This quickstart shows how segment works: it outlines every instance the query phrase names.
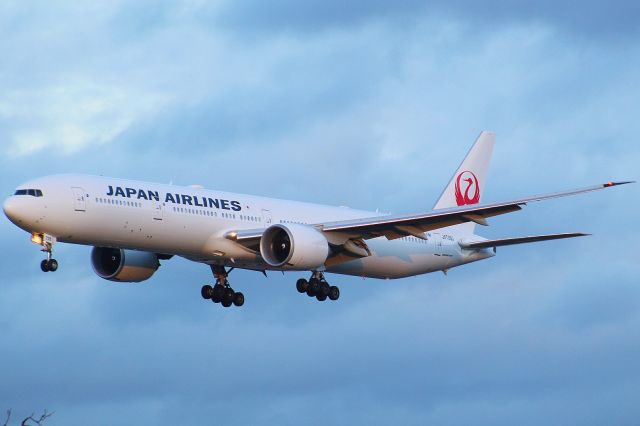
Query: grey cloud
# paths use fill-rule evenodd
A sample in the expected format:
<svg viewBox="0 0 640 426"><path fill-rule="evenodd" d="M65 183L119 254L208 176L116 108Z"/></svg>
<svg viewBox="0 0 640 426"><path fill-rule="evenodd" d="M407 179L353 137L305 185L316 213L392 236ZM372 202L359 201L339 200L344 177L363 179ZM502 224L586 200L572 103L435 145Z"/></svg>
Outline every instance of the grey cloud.
<svg viewBox="0 0 640 426"><path fill-rule="evenodd" d="M585 1L578 4L566 1L508 2L500 0L485 2L461 0L438 2L407 1L400 3L381 0L364 2L352 2L328 1L322 2L282 0L267 4L260 2L229 2L218 11L217 22L223 25L229 25L245 34L255 29L268 31L310 33L327 29L349 28L371 22L392 22L400 27L414 23L421 17L441 18L446 17L468 21L475 28L494 28L505 24L541 22L588 38L611 37L630 37L637 33L637 20L640 15L640 9L634 2L618 1L604 3L596 0Z"/></svg>
<svg viewBox="0 0 640 426"><path fill-rule="evenodd" d="M639 320L636 314L620 333L606 334L595 328L586 333L554 325L557 314L548 311L545 318L536 318L539 304L543 309L555 286L563 281L552 279L552 269L536 275L544 284L533 282L515 288L513 283L502 283L500 278L512 274L508 271L489 272L478 282L465 284L431 276L428 287L422 278L398 285L391 291L387 286L347 279L355 288L345 286L351 307L318 307L290 291L286 304L306 304L300 317L269 319L269 315L211 315L213 306L193 305L193 318L149 317L147 321L96 319L92 313L97 305L113 306L118 300L88 299L70 283L59 290L59 295L32 304L43 320L55 314L58 319L52 322L15 317L28 330L38 323L40 332L32 337L8 335L15 346L2 348L10 365L20 356L38 379L22 384L20 370L4 375L11 393L2 399L27 398L33 385L42 385L39 396L58 405L61 419L73 420L74 414L93 406L122 406L129 412L149 402L192 408L187 415L199 420L207 417L212 409L235 408L217 413L218 418L231 423L256 422L282 405L287 410L274 420L305 421L303 414L321 400L338 411L321 414L330 424L367 420L371 411L384 424L391 415L402 415L409 423L434 416L450 424L462 424L466 417L448 412L450 404L473 408L478 420L495 418L496 413L508 414L510 404L543 407L560 398L565 402L565 416L587 425L575 396L575 388L592 396L608 392L621 392L617 404L627 406L632 394L621 391L629 379L638 355L631 342L625 343ZM624 424L634 417L634 408L614 415ZM596 408L610 414L613 402L600 401ZM621 349L632 364L614 362ZM63 355L73 347L75 363L67 363ZM171 424L170 417L152 419L157 424ZM137 296L131 288L116 299ZM379 410L380 394L389 406ZM253 410L235 415L244 404ZM159 308L140 304L147 313ZM72 291L74 303L63 302ZM280 288L292 283L278 279ZM45 359L39 359L44 350L50 355ZM368 287L372 296L361 294ZM528 410L520 406L514 413ZM510 424L508 418L497 423Z"/></svg>
<svg viewBox="0 0 640 426"><path fill-rule="evenodd" d="M229 424L392 424L634 424L638 417L638 270L636 218L640 213L633 186L528 208L515 215L494 219L481 233L490 237L571 230L595 233L582 240L501 249L497 258L451 271L392 282L330 276L343 292L339 304L320 304L294 291L295 273L269 275L268 280L256 272L233 271L233 284L248 296L243 310L224 310L199 298L199 286L212 279L207 267L178 259L169 260L148 283L130 286L106 282L92 275L86 247L58 246L61 268L55 275L38 272L39 249L5 219L0 220L2 245L0 299L0 401L24 413L46 407L58 412L50 424L112 424L125 417L140 424L202 424L216 420ZM604 177L636 178L639 153L637 146L637 46L584 44L541 24L512 25L498 8L492 29L470 37L455 21L404 26L402 16L427 14L416 2L392 10L386 25L314 33L308 38L241 30L242 39L229 38L223 27L209 26L215 16L230 16L228 26L270 14L259 4L250 12L207 6L199 26L186 4L166 4L143 20L144 8L116 5L101 14L86 14L86 45L76 47L75 36L39 15L22 14L24 29L49 28L55 42L40 46L40 33L17 32L1 46L9 55L0 74L4 94L17 88L36 94L52 86L89 80L103 88L117 87L134 97L167 96L167 102L148 115L139 116L109 143L66 153L46 149L19 158L0 157L0 193L9 194L17 184L39 174L85 172L183 184L200 183L213 188L401 212L429 207L479 130L491 126L499 137L487 192L492 200L593 183ZM383 19L385 4L373 2L374 17L354 8L342 18L313 14L283 21L284 3L275 3L272 15L258 29L343 28ZM4 116L0 130L2 149L18 123ZM288 4L286 13L300 13L297 5ZM21 49L5 48L17 39ZM60 46L72 43L71 55ZM326 6L338 15L338 5Z"/></svg>

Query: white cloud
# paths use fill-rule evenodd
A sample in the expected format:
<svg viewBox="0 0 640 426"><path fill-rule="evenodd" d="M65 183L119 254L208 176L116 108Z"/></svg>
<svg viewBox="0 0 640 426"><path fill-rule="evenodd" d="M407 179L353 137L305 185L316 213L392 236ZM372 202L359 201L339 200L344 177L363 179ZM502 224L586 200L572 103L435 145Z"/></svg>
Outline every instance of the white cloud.
<svg viewBox="0 0 640 426"><path fill-rule="evenodd" d="M111 142L133 125L151 117L168 101L168 97L160 93L141 93L135 88L116 87L94 83L70 83L65 85L7 92L0 99L0 119L9 124L9 139L4 149L4 153L12 157L20 157L33 154L43 150L70 155L92 145L99 145Z"/></svg>

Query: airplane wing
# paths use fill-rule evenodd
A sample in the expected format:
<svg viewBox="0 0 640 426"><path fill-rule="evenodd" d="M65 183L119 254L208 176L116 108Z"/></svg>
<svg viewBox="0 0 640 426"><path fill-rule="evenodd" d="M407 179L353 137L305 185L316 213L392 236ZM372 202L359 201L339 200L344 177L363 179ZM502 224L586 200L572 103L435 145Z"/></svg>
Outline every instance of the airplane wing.
<svg viewBox="0 0 640 426"><path fill-rule="evenodd" d="M356 255L366 249L366 244L350 248L348 243L385 236L389 240L410 236L426 240L425 232L468 222L473 222L486 226L488 218L521 210L528 203L541 201L592 192L634 182L610 182L604 184L573 190L553 193L503 202L433 210L413 214L387 215L359 219L320 223L312 225L327 235L330 242L335 245L344 245L346 250ZM257 249L264 229L245 230L231 231L225 234L226 238L237 242L253 250Z"/></svg>
<svg viewBox="0 0 640 426"><path fill-rule="evenodd" d="M509 238L505 239L488 240L465 242L461 242L460 246L465 249L479 249L513 245L561 239L572 238L577 237L588 236L591 234L577 233L562 233L558 234L553 234L533 236Z"/></svg>
<svg viewBox="0 0 640 426"><path fill-rule="evenodd" d="M374 238L384 236L390 239L401 238L407 236L413 236L424 239L424 232L472 221L487 227L487 218L517 211L529 203L596 191L633 182L610 182L608 183L575 190L559 192L504 202L485 204L428 211L423 213L400 215L389 215L370 218L324 223L319 225L319 229L326 233L338 232L365 239Z"/></svg>

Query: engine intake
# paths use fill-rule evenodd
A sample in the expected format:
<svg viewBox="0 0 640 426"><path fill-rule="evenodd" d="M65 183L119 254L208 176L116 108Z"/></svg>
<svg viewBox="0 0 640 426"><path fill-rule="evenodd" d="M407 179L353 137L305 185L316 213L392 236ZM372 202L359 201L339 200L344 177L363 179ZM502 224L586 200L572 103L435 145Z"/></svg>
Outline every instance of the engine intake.
<svg viewBox="0 0 640 426"><path fill-rule="evenodd" d="M100 247L94 247L91 254L92 267L97 275L104 279L119 282L140 282L149 279L156 271L160 266L157 255L153 253L139 251Z"/></svg>
<svg viewBox="0 0 640 426"><path fill-rule="evenodd" d="M321 232L310 226L295 224L275 224L266 229L261 238L260 247L260 253L265 262L271 266L297 270L313 270L323 265L329 254L329 245L327 240Z"/></svg>

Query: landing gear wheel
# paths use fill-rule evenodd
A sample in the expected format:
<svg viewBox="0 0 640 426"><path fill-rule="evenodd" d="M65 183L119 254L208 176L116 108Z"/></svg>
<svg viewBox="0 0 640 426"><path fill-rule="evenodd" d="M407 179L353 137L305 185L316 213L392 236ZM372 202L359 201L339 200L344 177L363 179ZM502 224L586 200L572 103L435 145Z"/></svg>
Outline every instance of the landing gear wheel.
<svg viewBox="0 0 640 426"><path fill-rule="evenodd" d="M201 295L203 298L204 299L211 299L213 294L213 287L209 285L204 285L201 290Z"/></svg>
<svg viewBox="0 0 640 426"><path fill-rule="evenodd" d="M316 299L321 302L326 300L327 298L327 296L325 294L321 293L317 295L316 294Z"/></svg>
<svg viewBox="0 0 640 426"><path fill-rule="evenodd" d="M244 302L244 297L243 293L239 292L238 292L234 294L233 303L234 305L238 307L243 306Z"/></svg>
<svg viewBox="0 0 640 426"><path fill-rule="evenodd" d="M319 294L323 295L325 298L329 295L330 289L330 287L328 283L327 282L323 282L321 283L320 284L320 289Z"/></svg>
<svg viewBox="0 0 640 426"><path fill-rule="evenodd" d="M230 288L226 288L222 300L224 306L224 302L226 302L230 305L229 306L233 303L235 296L235 292Z"/></svg>
<svg viewBox="0 0 640 426"><path fill-rule="evenodd" d="M307 293L311 292L311 295L315 295L319 293L321 288L321 283L316 279L312 278L309 282Z"/></svg>
<svg viewBox="0 0 640 426"><path fill-rule="evenodd" d="M335 286L330 286L328 296L330 300L334 301L339 299L340 293L339 288Z"/></svg>
<svg viewBox="0 0 640 426"><path fill-rule="evenodd" d="M232 304L232 302L225 300L224 299L221 303L223 307L230 307Z"/></svg>
<svg viewBox="0 0 640 426"><path fill-rule="evenodd" d="M296 283L296 288L299 293L305 293L307 290L309 286L309 282L306 280L302 278L300 279L298 279Z"/></svg>
<svg viewBox="0 0 640 426"><path fill-rule="evenodd" d="M40 266L42 271L44 272L48 272L50 271L49 267L49 263L47 259L43 259L45 260L42 260Z"/></svg>
<svg viewBox="0 0 640 426"><path fill-rule="evenodd" d="M58 263L56 259L51 259L48 261L48 265L49 271L54 272L58 269Z"/></svg>
<svg viewBox="0 0 640 426"><path fill-rule="evenodd" d="M219 284L217 284L213 287L212 292L211 299L214 303L218 303L222 301L224 296L225 288L225 287Z"/></svg>

